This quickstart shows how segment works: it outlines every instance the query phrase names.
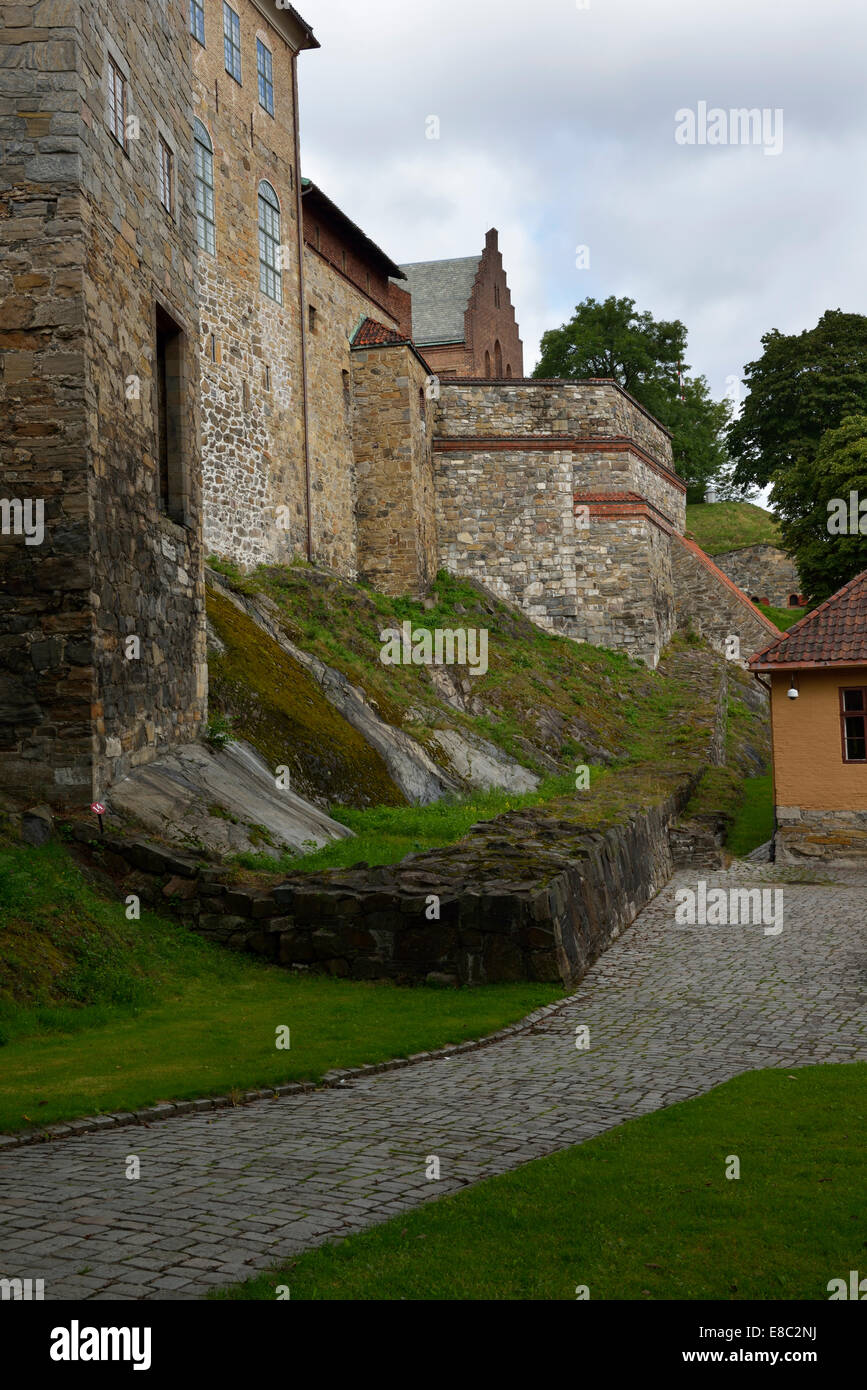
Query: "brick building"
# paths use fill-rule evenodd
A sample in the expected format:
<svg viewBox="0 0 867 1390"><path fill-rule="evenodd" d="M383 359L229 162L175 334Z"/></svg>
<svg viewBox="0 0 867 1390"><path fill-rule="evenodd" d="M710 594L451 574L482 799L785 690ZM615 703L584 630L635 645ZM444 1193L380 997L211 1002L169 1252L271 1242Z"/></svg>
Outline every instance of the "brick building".
<svg viewBox="0 0 867 1390"><path fill-rule="evenodd" d="M481 256L404 265L402 269L412 300L412 337L433 370L440 377L482 377L490 379L523 378L523 348L498 243L497 229L489 230Z"/></svg>

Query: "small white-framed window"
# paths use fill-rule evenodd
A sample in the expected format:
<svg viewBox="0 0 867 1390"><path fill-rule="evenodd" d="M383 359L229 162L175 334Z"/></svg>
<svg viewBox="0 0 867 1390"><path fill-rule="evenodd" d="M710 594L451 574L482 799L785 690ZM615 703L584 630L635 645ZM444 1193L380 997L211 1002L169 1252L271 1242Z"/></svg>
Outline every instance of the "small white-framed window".
<svg viewBox="0 0 867 1390"><path fill-rule="evenodd" d="M223 9L223 20L225 69L240 86L242 80L241 57L240 22L239 15L224 0Z"/></svg>
<svg viewBox="0 0 867 1390"><path fill-rule="evenodd" d="M257 67L259 104L269 115L274 116L273 62L271 53L261 40L257 39Z"/></svg>
<svg viewBox="0 0 867 1390"><path fill-rule="evenodd" d="M190 32L195 39L203 46L205 46L205 23L204 0L189 0Z"/></svg>
<svg viewBox="0 0 867 1390"><path fill-rule="evenodd" d="M199 248L213 255L216 251L215 205L214 188L213 146L208 131L200 120L194 119L195 188L197 228L197 239Z"/></svg>
<svg viewBox="0 0 867 1390"><path fill-rule="evenodd" d="M260 290L278 304L282 304L281 214L279 201L273 187L267 181L261 181L258 190L258 230L260 273Z"/></svg>

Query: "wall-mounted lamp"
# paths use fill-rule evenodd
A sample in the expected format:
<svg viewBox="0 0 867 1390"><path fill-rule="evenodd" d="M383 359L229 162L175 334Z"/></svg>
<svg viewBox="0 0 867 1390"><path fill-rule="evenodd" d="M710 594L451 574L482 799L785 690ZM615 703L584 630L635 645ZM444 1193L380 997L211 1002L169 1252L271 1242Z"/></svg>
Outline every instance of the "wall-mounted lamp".
<svg viewBox="0 0 867 1390"><path fill-rule="evenodd" d="M787 693L788 698L793 701L799 699L799 691L797 685L797 679L796 677L792 679L792 683Z"/></svg>

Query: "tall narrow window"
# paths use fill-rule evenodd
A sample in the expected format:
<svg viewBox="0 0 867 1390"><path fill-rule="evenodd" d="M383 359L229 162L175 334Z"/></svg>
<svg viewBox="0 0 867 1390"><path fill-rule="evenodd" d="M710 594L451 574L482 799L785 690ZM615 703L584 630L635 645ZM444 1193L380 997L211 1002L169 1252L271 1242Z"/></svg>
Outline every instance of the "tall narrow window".
<svg viewBox="0 0 867 1390"><path fill-rule="evenodd" d="M156 346L155 367L157 416L156 421L159 500L159 509L180 524L185 524L185 500L182 421L183 407L184 334L168 313L156 305Z"/></svg>
<svg viewBox="0 0 867 1390"><path fill-rule="evenodd" d="M190 0L189 6L190 16L190 31L194 38L203 46L205 45L204 10L204 5L203 0Z"/></svg>
<svg viewBox="0 0 867 1390"><path fill-rule="evenodd" d="M844 762L867 762L867 691L861 687L840 690L843 752Z"/></svg>
<svg viewBox="0 0 867 1390"><path fill-rule="evenodd" d="M159 135L159 195L161 204L167 213L174 216L174 192L173 188L174 172L174 157L171 149L163 138Z"/></svg>
<svg viewBox="0 0 867 1390"><path fill-rule="evenodd" d="M258 230L261 291L276 302L282 304L281 243L281 218L279 202L272 186L263 180L259 185L258 200Z"/></svg>
<svg viewBox="0 0 867 1390"><path fill-rule="evenodd" d="M114 139L125 151L126 147L126 84L123 75L112 59L108 59L108 101L109 128Z"/></svg>
<svg viewBox="0 0 867 1390"><path fill-rule="evenodd" d="M223 0L225 70L241 85L241 78L240 20L238 14Z"/></svg>
<svg viewBox="0 0 867 1390"><path fill-rule="evenodd" d="M491 357L490 352L486 350L485 355L485 374L486 378L491 378Z"/></svg>
<svg viewBox="0 0 867 1390"><path fill-rule="evenodd" d="M494 285L494 299L495 307L500 308L500 289L499 285Z"/></svg>
<svg viewBox="0 0 867 1390"><path fill-rule="evenodd" d="M269 49L257 38L257 63L259 104L270 115L274 116L274 96L272 55Z"/></svg>
<svg viewBox="0 0 867 1390"><path fill-rule="evenodd" d="M496 340L494 348L494 376L498 379L502 378L503 373L502 352L500 341Z"/></svg>
<svg viewBox="0 0 867 1390"><path fill-rule="evenodd" d="M211 254L216 254L213 155L213 146L207 130L202 122L196 118L194 126L195 184L197 227L197 238L199 248Z"/></svg>

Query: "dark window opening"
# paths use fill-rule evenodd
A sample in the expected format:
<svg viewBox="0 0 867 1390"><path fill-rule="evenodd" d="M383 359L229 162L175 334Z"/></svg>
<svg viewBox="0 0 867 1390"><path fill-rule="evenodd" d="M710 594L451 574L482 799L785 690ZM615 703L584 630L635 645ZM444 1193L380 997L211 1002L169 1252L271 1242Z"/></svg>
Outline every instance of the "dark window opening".
<svg viewBox="0 0 867 1390"><path fill-rule="evenodd" d="M494 350L494 374L497 379L501 379L503 374L502 351L499 340L496 340Z"/></svg>
<svg viewBox="0 0 867 1390"><path fill-rule="evenodd" d="M788 607L796 607L800 606L799 595L795 594L790 594L788 600Z"/></svg>
<svg viewBox="0 0 867 1390"><path fill-rule="evenodd" d="M316 308L312 305L308 305L308 315L309 329L311 334L315 334L317 330L317 313Z"/></svg>
<svg viewBox="0 0 867 1390"><path fill-rule="evenodd" d="M491 378L491 357L490 352L486 350L485 355L485 374L486 378Z"/></svg>
<svg viewBox="0 0 867 1390"><path fill-rule="evenodd" d="M108 64L109 126L112 136L125 152L126 150L126 107L127 103L125 79L113 60L109 57Z"/></svg>
<svg viewBox="0 0 867 1390"><path fill-rule="evenodd" d="M850 688L840 690L843 757L844 762L867 762L867 691L863 688Z"/></svg>
<svg viewBox="0 0 867 1390"><path fill-rule="evenodd" d="M156 305L156 413L159 509L180 525L185 524L185 500L183 442L184 334L168 313Z"/></svg>
<svg viewBox="0 0 867 1390"><path fill-rule="evenodd" d="M159 193L160 201L164 209L171 217L174 213L174 193L173 189L174 177L174 154L164 139L160 135L159 140Z"/></svg>

